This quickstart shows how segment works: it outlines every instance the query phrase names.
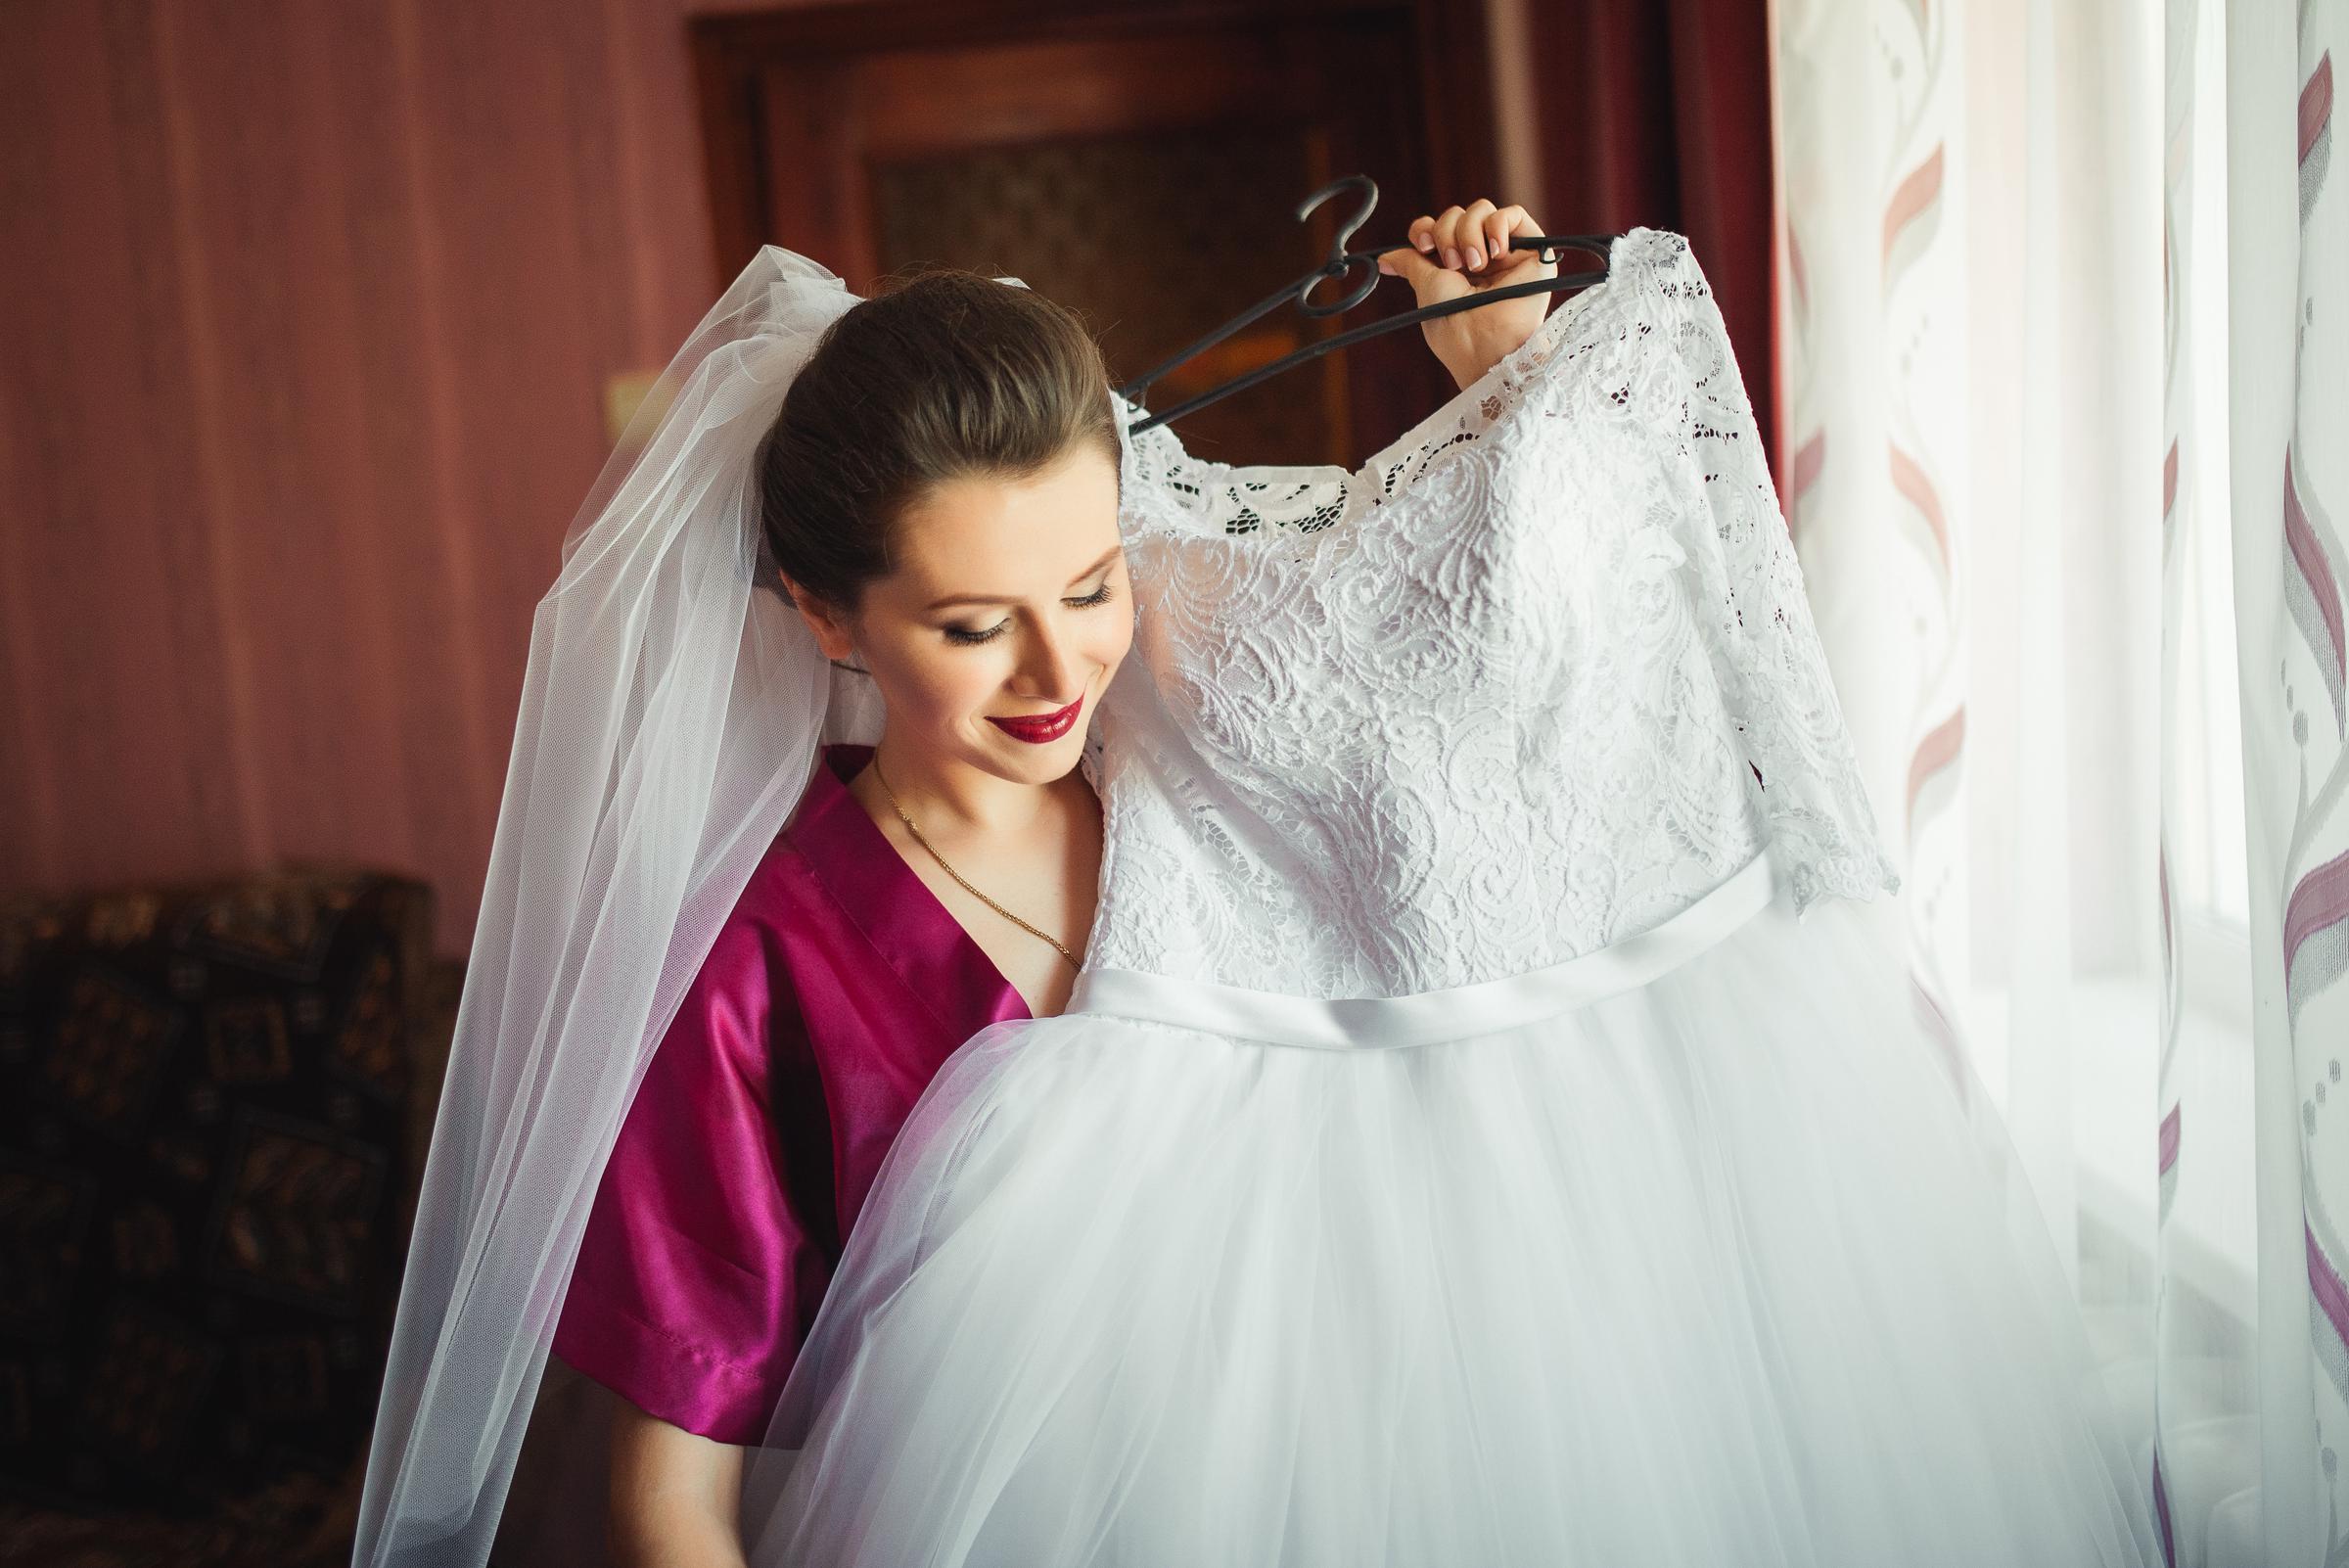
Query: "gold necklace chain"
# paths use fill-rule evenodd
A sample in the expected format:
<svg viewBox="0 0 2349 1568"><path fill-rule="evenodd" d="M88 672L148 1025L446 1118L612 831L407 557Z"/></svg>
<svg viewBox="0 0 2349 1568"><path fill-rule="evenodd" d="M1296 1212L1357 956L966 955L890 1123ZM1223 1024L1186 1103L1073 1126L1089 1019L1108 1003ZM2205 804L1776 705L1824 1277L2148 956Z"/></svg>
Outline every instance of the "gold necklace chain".
<svg viewBox="0 0 2349 1568"><path fill-rule="evenodd" d="M1057 939L1008 910L975 887L949 864L929 842L898 802L882 771L876 751L872 759L872 765L876 776L904 826L930 854L962 887L1004 917L1051 945L1072 967L1082 972L1082 963L1070 949Z"/></svg>

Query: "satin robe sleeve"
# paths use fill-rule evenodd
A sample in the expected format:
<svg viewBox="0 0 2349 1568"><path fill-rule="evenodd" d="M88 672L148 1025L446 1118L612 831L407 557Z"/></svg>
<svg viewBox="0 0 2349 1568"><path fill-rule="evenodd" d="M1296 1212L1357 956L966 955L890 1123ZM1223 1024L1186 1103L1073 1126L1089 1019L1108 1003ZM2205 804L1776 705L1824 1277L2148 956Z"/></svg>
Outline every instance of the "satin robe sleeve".
<svg viewBox="0 0 2349 1568"><path fill-rule="evenodd" d="M647 1070L598 1189L551 1350L565 1362L663 1420L706 1437L740 1445L759 1444L829 1276L831 1220L814 1194L795 1192L794 1169L828 1168L831 1150L786 1150L775 1096L802 1093L801 1074L813 1078L807 1035L781 951L762 922L737 919L723 928Z"/></svg>

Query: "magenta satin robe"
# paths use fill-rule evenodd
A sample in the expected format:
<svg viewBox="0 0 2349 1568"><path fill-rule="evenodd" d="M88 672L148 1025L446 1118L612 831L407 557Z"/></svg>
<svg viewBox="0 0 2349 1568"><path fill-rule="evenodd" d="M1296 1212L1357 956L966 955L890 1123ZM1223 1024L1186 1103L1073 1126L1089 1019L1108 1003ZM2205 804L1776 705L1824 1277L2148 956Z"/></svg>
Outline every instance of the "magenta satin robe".
<svg viewBox="0 0 2349 1568"><path fill-rule="evenodd" d="M990 1022L1031 1016L1023 997L900 856L846 787L872 748L829 745L793 817L759 864L646 1072L598 1190L551 1350L566 1362L655 1415L704 1436L746 1446L764 1439L768 1418L884 1155L923 1087L953 1049Z"/></svg>

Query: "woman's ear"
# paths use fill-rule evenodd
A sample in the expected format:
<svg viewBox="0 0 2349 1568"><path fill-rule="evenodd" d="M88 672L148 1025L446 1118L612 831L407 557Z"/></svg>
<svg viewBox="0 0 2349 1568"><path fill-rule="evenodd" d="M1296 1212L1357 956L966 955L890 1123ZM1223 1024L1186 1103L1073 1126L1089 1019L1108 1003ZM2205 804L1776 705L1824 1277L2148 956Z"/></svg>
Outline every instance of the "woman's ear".
<svg viewBox="0 0 2349 1568"><path fill-rule="evenodd" d="M784 576L777 574L793 604L808 626L826 659L836 661L847 659L853 651L853 641L848 620L836 608Z"/></svg>

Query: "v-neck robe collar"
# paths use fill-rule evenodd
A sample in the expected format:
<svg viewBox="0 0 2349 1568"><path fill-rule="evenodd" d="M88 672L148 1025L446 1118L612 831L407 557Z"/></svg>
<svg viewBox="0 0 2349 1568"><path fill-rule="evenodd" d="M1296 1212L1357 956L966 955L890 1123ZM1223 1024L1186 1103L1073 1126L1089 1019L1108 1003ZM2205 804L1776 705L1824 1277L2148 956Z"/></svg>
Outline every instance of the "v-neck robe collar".
<svg viewBox="0 0 2349 1568"><path fill-rule="evenodd" d="M826 747L785 835L838 904L898 978L943 1022L980 1017L992 1021L1032 1017L1027 1001L885 836L848 785L873 754L871 745L842 743Z"/></svg>

